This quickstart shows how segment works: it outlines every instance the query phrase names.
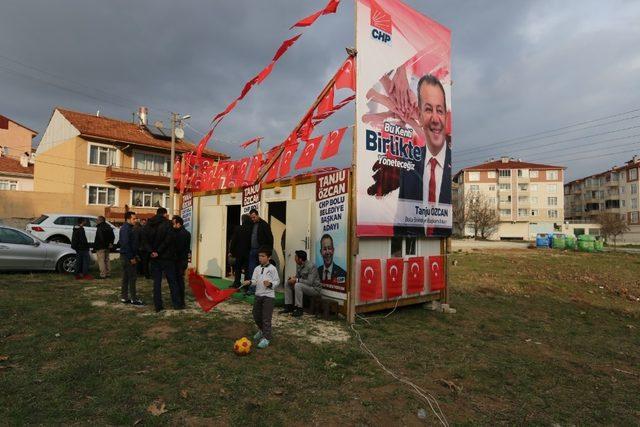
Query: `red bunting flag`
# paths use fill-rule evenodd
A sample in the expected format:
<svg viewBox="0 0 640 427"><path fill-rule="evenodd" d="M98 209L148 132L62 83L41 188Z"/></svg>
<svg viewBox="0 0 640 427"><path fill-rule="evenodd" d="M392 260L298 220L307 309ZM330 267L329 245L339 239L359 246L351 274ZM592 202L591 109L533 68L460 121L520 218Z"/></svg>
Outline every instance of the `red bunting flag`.
<svg viewBox="0 0 640 427"><path fill-rule="evenodd" d="M436 291L444 289L446 287L444 267L444 258L441 256L429 256L429 260L430 286L430 291Z"/></svg>
<svg viewBox="0 0 640 427"><path fill-rule="evenodd" d="M333 85L317 106L317 116L321 115L330 111L334 108L334 87Z"/></svg>
<svg viewBox="0 0 640 427"><path fill-rule="evenodd" d="M209 312L214 307L218 304L228 299L233 293L238 291L234 288L226 289L222 290L218 288L202 276L198 274L192 269L189 270L188 279L189 285L197 302L205 312Z"/></svg>
<svg viewBox="0 0 640 427"><path fill-rule="evenodd" d="M245 178L246 182L253 183L257 179L260 169L262 165L262 153L257 153L259 154L254 155L251 161L251 165L248 173Z"/></svg>
<svg viewBox="0 0 640 427"><path fill-rule="evenodd" d="M198 144L197 149L197 159L200 159L203 151L212 135L214 130L212 129L204 135L204 136L200 141Z"/></svg>
<svg viewBox="0 0 640 427"><path fill-rule="evenodd" d="M249 168L251 161L251 157L246 157L239 160L238 165L234 178L238 183L242 184Z"/></svg>
<svg viewBox="0 0 640 427"><path fill-rule="evenodd" d="M306 27L310 26L316 21L318 17L322 15L324 10L320 10L300 20L296 23L290 27L290 30L294 28L295 27Z"/></svg>
<svg viewBox="0 0 640 427"><path fill-rule="evenodd" d="M316 153L324 136L320 136L315 138L309 139L306 143L305 147L298 160L294 168L297 170L304 168L311 167Z"/></svg>
<svg viewBox="0 0 640 427"><path fill-rule="evenodd" d="M256 77L256 82L257 84L261 84L264 80L271 72L276 62L272 62L262 70Z"/></svg>
<svg viewBox="0 0 640 427"><path fill-rule="evenodd" d="M359 297L360 301L371 301L383 298L382 297L381 263L379 259L361 259L360 276Z"/></svg>
<svg viewBox="0 0 640 427"><path fill-rule="evenodd" d="M245 142L240 145L242 148L246 148L251 145L263 139L263 137L256 137Z"/></svg>
<svg viewBox="0 0 640 427"><path fill-rule="evenodd" d="M269 182L274 181L278 177L280 156L271 166L265 178L265 182ZM267 152L265 164L269 164L276 155L280 149L282 145L278 145Z"/></svg>
<svg viewBox="0 0 640 427"><path fill-rule="evenodd" d="M391 259L387 259L386 264L386 298L392 298L402 296L404 266L404 260L401 258L393 258Z"/></svg>
<svg viewBox="0 0 640 427"><path fill-rule="evenodd" d="M280 157L279 173L278 174L279 177L284 177L289 175L291 167L291 163L296 152L299 144L300 143L296 142L292 144L286 144L283 152Z"/></svg>
<svg viewBox="0 0 640 427"><path fill-rule="evenodd" d="M328 4L326 6L323 11L323 15L331 14L336 12L339 5L340 0L329 0Z"/></svg>
<svg viewBox="0 0 640 427"><path fill-rule="evenodd" d="M289 39L284 41L277 51L272 60L274 62L276 62L294 43L300 38L302 34L299 34Z"/></svg>
<svg viewBox="0 0 640 427"><path fill-rule="evenodd" d="M338 153L342 139L347 128L347 127L332 131L327 137L320 159L323 160L334 156Z"/></svg>
<svg viewBox="0 0 640 427"><path fill-rule="evenodd" d="M411 257L408 259L407 284L407 293L421 293L424 289L424 257Z"/></svg>
<svg viewBox="0 0 640 427"><path fill-rule="evenodd" d="M312 117L309 115L304 123L300 128L298 131L298 137L303 140L307 140L310 138L315 126L314 125L312 121ZM291 139L291 135L289 138Z"/></svg>
<svg viewBox="0 0 640 427"><path fill-rule="evenodd" d="M345 88L349 88L355 91L356 85L356 72L355 57L349 57L343 64L337 73L335 79L335 88L338 89Z"/></svg>
<svg viewBox="0 0 640 427"><path fill-rule="evenodd" d="M340 102L327 112L321 113L318 109L318 114L312 118L316 121L316 125L321 121L326 119L339 110L348 104L355 99L355 95L351 95Z"/></svg>
<svg viewBox="0 0 640 427"><path fill-rule="evenodd" d="M242 100L250 90L253 86L257 82L258 76L255 76L254 78L247 82L243 88L238 100Z"/></svg>

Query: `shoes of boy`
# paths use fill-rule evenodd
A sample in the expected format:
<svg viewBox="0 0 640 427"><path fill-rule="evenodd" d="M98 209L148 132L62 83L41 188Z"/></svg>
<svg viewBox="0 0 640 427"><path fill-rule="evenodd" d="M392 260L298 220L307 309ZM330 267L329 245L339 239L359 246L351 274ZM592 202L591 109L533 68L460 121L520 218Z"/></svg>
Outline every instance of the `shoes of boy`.
<svg viewBox="0 0 640 427"><path fill-rule="evenodd" d="M299 317L303 316L303 309L298 307L296 307L292 314L293 317Z"/></svg>
<svg viewBox="0 0 640 427"><path fill-rule="evenodd" d="M144 305L144 304L140 299L130 300L130 304L137 307L143 307Z"/></svg>
<svg viewBox="0 0 640 427"><path fill-rule="evenodd" d="M263 335L261 330L259 330L254 336L254 338L253 336L254 341L260 340L261 339Z"/></svg>
<svg viewBox="0 0 640 427"><path fill-rule="evenodd" d="M260 349L265 349L263 348L269 347L268 346L270 342L266 338L262 338L258 344L257 347Z"/></svg>

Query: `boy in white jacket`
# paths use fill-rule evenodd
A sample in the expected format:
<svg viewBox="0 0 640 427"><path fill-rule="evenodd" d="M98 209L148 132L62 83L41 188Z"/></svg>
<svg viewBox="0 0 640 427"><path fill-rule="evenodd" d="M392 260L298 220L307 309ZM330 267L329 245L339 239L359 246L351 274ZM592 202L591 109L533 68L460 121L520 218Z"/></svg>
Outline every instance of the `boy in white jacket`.
<svg viewBox="0 0 640 427"><path fill-rule="evenodd" d="M253 271L252 279L244 281L244 285L252 285L256 286L255 295L255 301L253 307L253 314L254 320L259 329L254 336L254 340L259 340L258 348L263 349L267 347L272 338L271 329L272 316L274 307L275 293L274 289L279 285L279 276L276 267L269 263L272 252L270 248L261 248L258 253L259 264Z"/></svg>

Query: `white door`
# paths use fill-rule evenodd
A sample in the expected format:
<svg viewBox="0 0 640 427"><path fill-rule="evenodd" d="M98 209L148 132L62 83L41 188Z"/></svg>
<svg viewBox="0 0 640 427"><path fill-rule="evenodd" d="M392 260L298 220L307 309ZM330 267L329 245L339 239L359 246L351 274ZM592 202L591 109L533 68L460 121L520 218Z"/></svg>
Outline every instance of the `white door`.
<svg viewBox="0 0 640 427"><path fill-rule="evenodd" d="M226 206L205 206L200 209L199 216L200 220L198 234L198 272L203 275L218 277L223 277L226 257L225 251L226 243Z"/></svg>
<svg viewBox="0 0 640 427"><path fill-rule="evenodd" d="M307 252L309 259L313 259L310 252L311 247L310 224L310 200L288 200L286 206L286 217L287 219L285 244L286 248L285 261L285 271L284 278L295 276L296 271L295 256L295 250L304 250Z"/></svg>

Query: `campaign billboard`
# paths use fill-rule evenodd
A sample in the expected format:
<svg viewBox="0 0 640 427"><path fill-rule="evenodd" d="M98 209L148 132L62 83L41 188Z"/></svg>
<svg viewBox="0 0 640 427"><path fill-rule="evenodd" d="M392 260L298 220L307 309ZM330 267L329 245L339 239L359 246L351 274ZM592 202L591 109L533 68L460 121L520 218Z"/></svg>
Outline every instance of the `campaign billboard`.
<svg viewBox="0 0 640 427"><path fill-rule="evenodd" d="M451 189L451 119L450 30L407 6L399 0L357 0L356 18L357 44L356 117L357 123L356 150L357 236L447 236L451 234L452 220Z"/></svg>

